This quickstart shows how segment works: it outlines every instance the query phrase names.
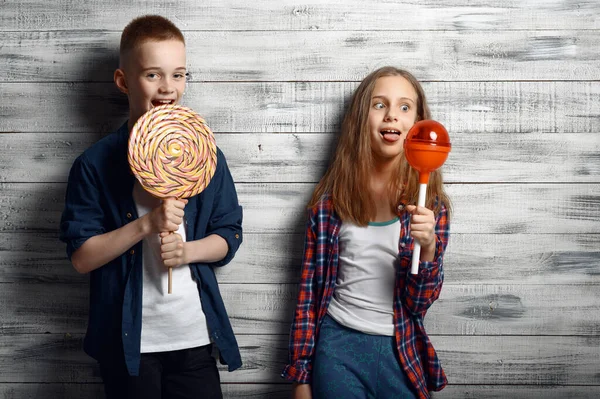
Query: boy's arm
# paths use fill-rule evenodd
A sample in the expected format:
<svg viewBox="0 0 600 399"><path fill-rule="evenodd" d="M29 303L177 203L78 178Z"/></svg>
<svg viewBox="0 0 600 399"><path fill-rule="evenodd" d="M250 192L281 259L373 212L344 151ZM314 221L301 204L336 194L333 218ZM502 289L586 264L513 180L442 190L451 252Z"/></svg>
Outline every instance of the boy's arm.
<svg viewBox="0 0 600 399"><path fill-rule="evenodd" d="M175 231L183 221L184 207L188 200L164 199L160 205L147 214L115 230L89 238L83 245L72 254L71 261L76 270L81 273L88 273L106 264L121 255L128 249L150 234L165 231Z"/></svg>
<svg viewBox="0 0 600 399"><path fill-rule="evenodd" d="M78 272L83 274L88 273L108 263L124 253L125 251L133 246L147 235L142 218L140 218L113 231L95 236L88 239L72 254L71 261L74 267Z"/></svg>
<svg viewBox="0 0 600 399"><path fill-rule="evenodd" d="M239 204L235 186L225 158L221 150L217 148L217 171L210 184L216 184L216 192L212 209L205 236L204 238L184 243L185 263L208 263L212 266L224 266L232 260L242 241L242 208Z"/></svg>
<svg viewBox="0 0 600 399"><path fill-rule="evenodd" d="M184 202L177 204L172 201L165 201L162 206L155 209L147 215L110 232L106 232L102 203L101 189L96 174L87 159L82 155L76 159L70 171L65 199L65 207L62 215L60 227L60 237L67 245L67 253L75 269L81 273L86 273L96 269L118 257L148 234L152 232L159 232L163 228L175 228L182 222Z"/></svg>
<svg viewBox="0 0 600 399"><path fill-rule="evenodd" d="M182 264L199 263L212 263L220 261L227 255L229 247L227 241L222 237L216 234L213 234L201 239L184 243L184 256Z"/></svg>

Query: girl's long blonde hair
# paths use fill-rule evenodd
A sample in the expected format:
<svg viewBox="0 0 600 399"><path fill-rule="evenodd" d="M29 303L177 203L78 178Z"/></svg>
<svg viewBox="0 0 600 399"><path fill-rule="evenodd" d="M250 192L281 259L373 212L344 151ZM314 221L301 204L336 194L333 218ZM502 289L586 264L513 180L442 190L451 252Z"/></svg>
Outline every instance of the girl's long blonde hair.
<svg viewBox="0 0 600 399"><path fill-rule="evenodd" d="M372 94L377 79L388 76L402 76L411 83L417 94L417 120L432 119L421 84L410 72L389 66L374 71L363 80L355 91L350 105L344 118L334 157L326 173L313 192L309 207L316 205L322 198L324 194L330 193L334 209L343 221L348 221L360 226L365 226L375 217L376 207L369 190L370 174L374 164L368 120ZM398 160L398 173L395 174L396 178L389 182L388 196L392 212L396 214L399 203L416 204L418 199L419 184L417 171L410 167L403 152ZM446 207L449 219L451 207L450 201L444 189L441 168L430 174L427 192L426 206L438 213L443 203Z"/></svg>

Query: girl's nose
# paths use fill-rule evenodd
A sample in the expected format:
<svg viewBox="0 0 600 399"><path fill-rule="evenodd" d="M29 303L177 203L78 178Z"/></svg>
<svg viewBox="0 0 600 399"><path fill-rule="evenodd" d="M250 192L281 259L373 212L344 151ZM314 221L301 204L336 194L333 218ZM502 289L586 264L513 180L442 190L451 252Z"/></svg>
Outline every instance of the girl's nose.
<svg viewBox="0 0 600 399"><path fill-rule="evenodd" d="M385 120L386 122L397 121L398 121L397 113L390 107L389 109L388 107L388 112L386 113L384 121Z"/></svg>

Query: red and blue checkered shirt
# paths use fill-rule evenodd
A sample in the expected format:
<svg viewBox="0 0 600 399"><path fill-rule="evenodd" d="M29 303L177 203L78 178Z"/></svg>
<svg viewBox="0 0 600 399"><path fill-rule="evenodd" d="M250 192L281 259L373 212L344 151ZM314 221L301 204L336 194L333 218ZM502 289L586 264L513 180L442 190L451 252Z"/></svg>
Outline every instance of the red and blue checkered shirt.
<svg viewBox="0 0 600 399"><path fill-rule="evenodd" d="M411 259L414 241L410 236L410 214L405 212L400 216L401 228L399 251L400 266L397 271L395 284L394 307L395 338L402 367L418 395L421 399L430 398L429 390L439 391L448 383L436 353L424 329L423 319L428 309L439 296L443 282L443 256L449 239L449 223L446 209L443 205L441 210L436 216L436 254L433 262L420 262L418 275L410 274ZM289 361L282 374L283 378L301 383L310 383L311 379L312 361L320 325L326 313L336 285L339 253L338 239L341 221L335 212L330 197L324 197L319 203L309 210L305 239L305 246L297 304L290 334Z"/></svg>

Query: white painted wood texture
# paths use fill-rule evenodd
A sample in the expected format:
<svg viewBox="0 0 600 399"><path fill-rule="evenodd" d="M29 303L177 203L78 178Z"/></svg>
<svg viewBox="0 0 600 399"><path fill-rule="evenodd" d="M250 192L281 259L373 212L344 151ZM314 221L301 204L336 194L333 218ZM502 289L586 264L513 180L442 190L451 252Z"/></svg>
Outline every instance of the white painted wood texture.
<svg viewBox="0 0 600 399"><path fill-rule="evenodd" d="M204 0L200 8L195 0L183 0L168 3L159 1L123 2L118 0L76 2L68 0L58 0L48 3L32 0L5 0L3 11L0 15L0 31L104 30L121 31L134 15L156 13L172 19L181 29L207 31L265 30L270 31L311 30L406 30L420 32L424 30L479 31L503 29L512 30L574 29L581 30L592 30L600 28L600 5L593 0L582 1L508 0L492 3L484 1L460 0L431 0L412 2L404 0L383 2L377 1L347 0L332 2L327 0L297 1L262 0L251 4L234 0Z"/></svg>
<svg viewBox="0 0 600 399"><path fill-rule="evenodd" d="M598 337L554 336L431 336L432 341L442 361L447 364L450 379L457 385L507 385L562 386L566 385L595 386L600 385L600 378L595 367L600 353L600 341ZM0 337L0 354L13 353L21 358L20 362L6 362L1 364L0 382L29 383L96 383L100 379L93 360L86 356L80 348L83 338L82 334L21 334L12 336L10 340ZM242 355L246 360L241 369L233 373L223 372L221 376L224 383L279 383L281 358L287 356L288 342L287 337L282 335L238 335L238 341ZM58 361L62 366L56 367Z"/></svg>
<svg viewBox="0 0 600 399"><path fill-rule="evenodd" d="M600 133L600 81L556 81L548 82L492 81L488 82L425 82L424 86L433 117L442 122L451 133L481 134L486 133ZM358 82L233 82L189 83L183 102L205 117L209 126L217 133L310 133L337 132L345 106ZM120 94L113 83L79 83L11 82L0 84L0 93L12 100L0 103L0 132L39 133L87 132L95 134L113 132L127 116L126 98ZM60 120L55 115L69 115Z"/></svg>
<svg viewBox="0 0 600 399"><path fill-rule="evenodd" d="M596 183L600 174L600 140L591 140L591 133L501 132L452 132L452 154L444 165L445 181L449 183L501 183L505 182L538 183L568 182L573 183ZM330 153L336 138L336 133L216 133L217 144L227 156L227 161L235 181L240 183L285 182L317 183L326 169ZM66 182L70 167L77 156L98 139L99 135L91 133L14 133L0 135L0 150L4 151L0 163L0 182ZM20 164L28 168L14 168Z"/></svg>
<svg viewBox="0 0 600 399"><path fill-rule="evenodd" d="M287 334L295 300L303 243L304 205L327 165L343 113L354 88L371 69L390 64L412 70L423 83L433 115L450 130L453 150L443 171L454 206L450 243L445 262L445 285L440 298L427 313L426 325L451 383L433 398L598 398L600 387L600 104L600 3L590 0L510 0L499 2L460 0L395 1L353 0L299 2L266 0L251 3L232 0L128 1L6 0L0 6L0 312L0 398L101 398L102 386L95 363L81 351L88 306L87 277L76 274L67 260L57 232L69 167L78 154L124 122L127 102L111 83L120 31L133 16L154 12L171 18L185 32L191 76L183 102L205 116L228 160L244 210L245 240L233 263L217 271L221 289L242 350L244 365L237 373L221 372L225 398L287 398L290 386L278 377L287 357Z"/></svg>
<svg viewBox="0 0 600 399"><path fill-rule="evenodd" d="M597 261L600 256L600 234L529 234L523 233L501 234L485 234L453 233L446 257L445 284L525 284L529 285L552 284L579 284L600 283L600 274L597 269ZM85 283L87 278L76 273L64 256L64 248L57 244L58 236L56 232L23 230L0 233L0 283ZM218 278L221 283L274 284L297 283L303 247L303 234L249 233L244 235L244 242L236 256L236 261L227 267L218 269Z"/></svg>
<svg viewBox="0 0 600 399"><path fill-rule="evenodd" d="M280 32L189 32L186 36L189 70L192 80L209 81L338 81L342 80L359 81L371 70L384 65L404 65L424 80L463 80L488 81L492 75L495 80L538 80L542 76L551 76L557 80L592 80L600 71L600 65L596 62L600 53L597 44L600 35L597 30L583 31L511 31L495 30L482 34L478 31L436 31L424 30L417 33L402 31L333 31L325 33L316 30ZM4 56L0 66L2 81L82 81L97 80L112 81L120 36L119 32L93 31L86 34L80 31L58 31L54 32L6 32L0 54Z"/></svg>

